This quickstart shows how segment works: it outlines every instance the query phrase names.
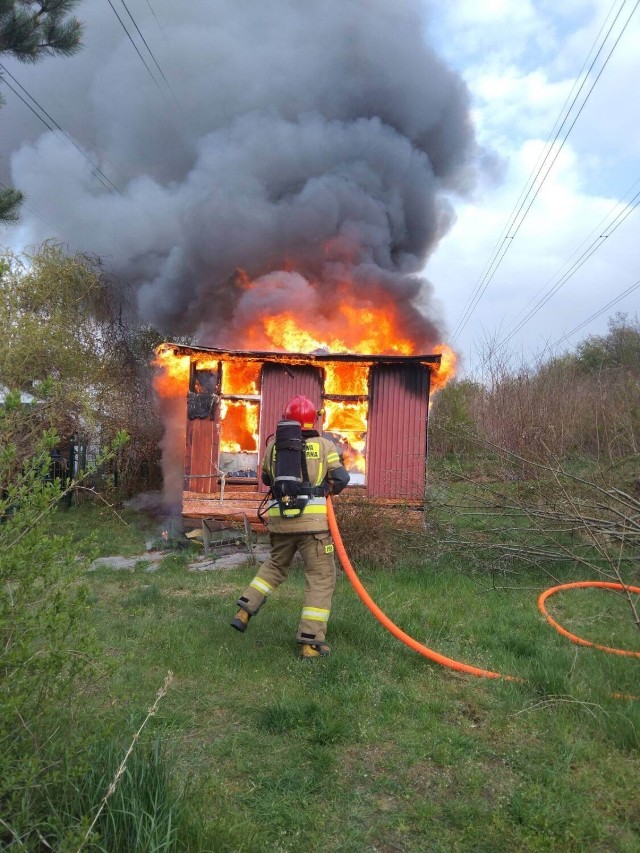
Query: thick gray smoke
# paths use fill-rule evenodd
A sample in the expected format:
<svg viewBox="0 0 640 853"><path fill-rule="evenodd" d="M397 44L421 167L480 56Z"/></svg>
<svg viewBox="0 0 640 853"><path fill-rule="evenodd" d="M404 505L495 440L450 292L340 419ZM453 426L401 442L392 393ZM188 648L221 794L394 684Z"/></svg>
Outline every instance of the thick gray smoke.
<svg viewBox="0 0 640 853"><path fill-rule="evenodd" d="M323 0L314 4L295 0L191 0L187 4L166 0L128 5L169 85L140 41L123 7L115 2L155 77L154 83L107 3L87 0L77 8L86 25L85 48L77 57L51 60L28 68L12 62L11 70L121 191L107 192L84 157L62 137L45 130L9 92L2 113L1 146L10 156L12 182L26 193L30 207L59 229L55 231L27 208L13 238L34 243L50 236L103 257L124 283L134 286L140 318L159 326L167 336L189 333L205 345L243 346L244 331L258 312L278 312L300 303L312 311L318 325L331 329L336 292L347 279L364 305L390 293L404 319L406 331L424 348L441 339L427 281L420 275L430 252L453 222L447 196L469 190L478 153L470 123L468 92L458 75L444 65L429 46L425 4L419 0ZM239 268L259 284L246 289Z"/></svg>

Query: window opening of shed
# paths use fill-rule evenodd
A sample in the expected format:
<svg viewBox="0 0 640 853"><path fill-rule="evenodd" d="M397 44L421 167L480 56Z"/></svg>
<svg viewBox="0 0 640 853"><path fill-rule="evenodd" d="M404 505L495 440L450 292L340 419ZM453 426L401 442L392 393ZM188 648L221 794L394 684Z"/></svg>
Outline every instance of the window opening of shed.
<svg viewBox="0 0 640 853"><path fill-rule="evenodd" d="M259 429L260 407L259 385L260 363L238 360L231 360L223 362L221 369L220 435L218 465L219 470L228 477L257 479L259 463Z"/></svg>
<svg viewBox="0 0 640 853"><path fill-rule="evenodd" d="M369 363L332 362L325 365L324 403L325 414L323 433L334 441L342 457L344 467L350 473L350 485L364 485L366 481L366 444L367 434Z"/></svg>

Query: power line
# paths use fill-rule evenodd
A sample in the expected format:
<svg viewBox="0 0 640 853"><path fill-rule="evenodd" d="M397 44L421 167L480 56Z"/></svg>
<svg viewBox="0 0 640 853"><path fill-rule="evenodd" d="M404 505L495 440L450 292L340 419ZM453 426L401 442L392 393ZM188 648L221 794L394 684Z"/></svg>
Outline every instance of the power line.
<svg viewBox="0 0 640 853"><path fill-rule="evenodd" d="M162 90L155 76L147 63L122 19L115 8L111 0L106 0L120 23L128 38L131 42L135 50L146 69L149 75L155 84L158 90L162 92Z"/></svg>
<svg viewBox="0 0 640 853"><path fill-rule="evenodd" d="M636 192L634 196L629 201L625 203L621 212L617 214L610 225L606 224L608 220L621 204L622 200L618 201L609 212L575 250L574 252L558 271L558 275L566 266L570 267L576 262L571 260L588 242L595 234L600 234L605 230L613 225L620 216L629 214L624 212L629 208L634 209L634 204L640 196L640 192ZM524 307L514 318L512 325L516 323L533 303L536 298L542 293L542 287L528 302ZM622 199L634 191L640 183L639 177L623 195ZM548 279L546 284L550 284L554 276Z"/></svg>
<svg viewBox="0 0 640 853"><path fill-rule="evenodd" d="M150 0L146 0L147 5L152 15L155 20L157 25L165 40L165 41L169 42L167 36L151 4Z"/></svg>
<svg viewBox="0 0 640 853"><path fill-rule="evenodd" d="M23 201L19 204L35 216L40 219L51 228L58 232L62 236L64 236L63 232L55 225L50 221L42 214L34 208L26 203L26 201ZM0 188L7 190L11 188L0 180Z"/></svg>
<svg viewBox="0 0 640 853"><path fill-rule="evenodd" d="M553 287L549 289L523 318L496 346L500 347L509 342L517 332L521 330L565 284L604 243L638 206L640 202L640 190L614 218L612 222L603 229L599 227L592 232L592 234L604 230L569 267ZM612 212L616 210L619 205L615 205ZM589 238L586 239L579 248L583 246ZM561 269L567 266L568 260Z"/></svg>
<svg viewBox="0 0 640 853"><path fill-rule="evenodd" d="M453 331L452 340L463 330L489 285L539 193L551 169L555 163L567 139L628 25L640 2L637 0L634 6L577 111L559 146L555 145L578 100L579 96L603 49L627 1L623 0L596 53L562 120L560 120L566 108L566 102L547 140L545 154L538 161L498 241L486 266ZM572 89L574 91L605 26L613 11L612 7L581 69ZM541 173L550 157L551 159L544 174L540 177Z"/></svg>
<svg viewBox="0 0 640 853"><path fill-rule="evenodd" d="M466 306L463 314L453 332L452 339L463 329L502 261L514 236L508 233L517 220L531 192L574 105L587 79L627 0L623 1L595 56L577 92L573 94L611 14L615 6L612 6L581 68L577 78L545 143L545 147L538 160L501 234L489 260Z"/></svg>
<svg viewBox="0 0 640 853"><path fill-rule="evenodd" d="M640 287L640 279L596 312L570 331L566 333L553 344L551 349L556 349L562 343L582 329L594 320L598 318L616 304L636 290Z"/></svg>
<svg viewBox="0 0 640 853"><path fill-rule="evenodd" d="M121 0L122 5L133 25L136 31L166 86L170 94L179 106L181 105L167 78L130 10L125 0ZM161 93L162 89L151 69L139 49L121 17L116 10L111 0L106 0L109 4L145 67ZM152 15L156 16L151 7Z"/></svg>
<svg viewBox="0 0 640 853"><path fill-rule="evenodd" d="M108 177L102 170L87 154L83 149L58 123L44 108L19 82L4 65L0 62L0 71L12 79L16 85L46 118L46 119L34 108L6 78L2 80L33 114L54 134L59 133L82 155L93 168L95 176L105 189L122 194L120 190Z"/></svg>
<svg viewBox="0 0 640 853"><path fill-rule="evenodd" d="M174 94L169 82L147 42L133 16L124 0L121 0L122 4L133 24L136 30L152 59L156 67L171 93Z"/></svg>

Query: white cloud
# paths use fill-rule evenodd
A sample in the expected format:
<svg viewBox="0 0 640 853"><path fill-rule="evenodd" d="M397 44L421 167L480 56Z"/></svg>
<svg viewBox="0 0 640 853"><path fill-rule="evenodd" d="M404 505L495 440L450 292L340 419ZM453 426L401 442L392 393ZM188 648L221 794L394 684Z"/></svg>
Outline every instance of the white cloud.
<svg viewBox="0 0 640 853"><path fill-rule="evenodd" d="M514 239L503 242L505 228L533 174L540 166L540 154L568 98L576 94L576 81L611 4L576 0L561 7L541 1L524 3L446 4L435 24L448 54L464 45L456 60L472 94L476 123L482 143L500 154L506 166L502 184L484 190L471 204L456 204L457 221L430 261L426 270L444 307L450 330L457 325L468 302L486 285L486 289L456 341L469 371L480 369L481 350L488 340L503 340L597 238L605 223L622 210L626 191L640 175L640 107L632 86L640 44L640 25L633 20L620 40ZM528 360L560 338L640 278L640 250L636 247L637 213L633 213L533 317L508 342L509 351ZM588 334L604 332L607 322L606 313L564 346L568 347ZM488 281L483 277L496 249L508 249ZM640 307L637 292L613 309L636 313ZM586 78L580 98L584 97L595 77ZM561 142L574 119L572 115L558 138ZM601 63L613 44L613 40L601 55Z"/></svg>

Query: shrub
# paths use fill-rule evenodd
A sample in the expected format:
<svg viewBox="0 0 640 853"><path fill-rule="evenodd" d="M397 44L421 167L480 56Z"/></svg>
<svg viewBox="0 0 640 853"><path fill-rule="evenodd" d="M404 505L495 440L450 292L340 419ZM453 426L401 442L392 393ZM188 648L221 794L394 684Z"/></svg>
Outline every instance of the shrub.
<svg viewBox="0 0 640 853"><path fill-rule="evenodd" d="M403 552L402 542L411 537L411 530L422 525L422 512L409 507L385 507L362 498L341 496L334 504L336 516L343 541L348 554L353 563L362 566L373 566L389 569L396 567Z"/></svg>
<svg viewBox="0 0 640 853"><path fill-rule="evenodd" d="M77 559L72 538L58 530L50 517L70 485L51 476L51 453L58 441L54 430L45 430L28 449L23 439L32 429L33 413L21 405L19 395L9 394L0 408L0 742L0 810L5 817L2 832L17 833L11 822L19 826L32 809L31 800L42 793L42 778L46 771L51 775L51 739L68 712L68 705L81 675L90 669L95 644L89 618L88 590L82 579L86 563ZM126 439L121 435L113 451Z"/></svg>

